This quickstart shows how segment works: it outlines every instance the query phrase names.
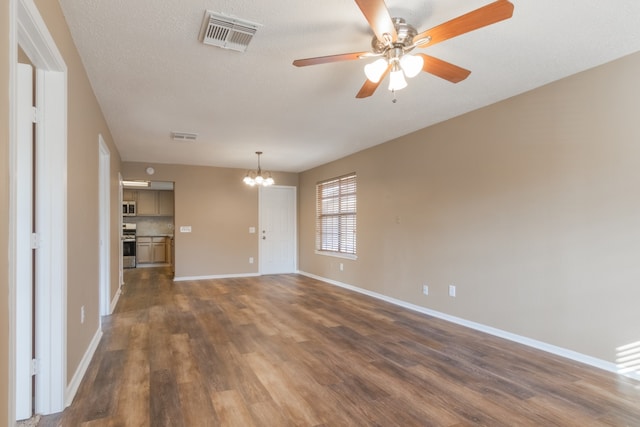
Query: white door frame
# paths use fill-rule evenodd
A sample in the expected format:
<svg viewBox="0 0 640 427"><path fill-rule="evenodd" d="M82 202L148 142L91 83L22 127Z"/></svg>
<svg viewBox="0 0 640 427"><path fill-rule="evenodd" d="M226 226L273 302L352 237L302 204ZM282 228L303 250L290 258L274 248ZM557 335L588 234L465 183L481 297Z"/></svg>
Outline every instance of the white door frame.
<svg viewBox="0 0 640 427"><path fill-rule="evenodd" d="M262 237L262 230L264 230L263 217L264 210L263 201L264 193L269 191L271 189L285 189L291 191L293 194L293 207L292 205L294 222L293 229L293 252L294 256L293 265L293 271L297 270L298 263L297 240L297 187L293 186L287 186L275 185L271 187L260 187L258 192L259 198L259 228L260 232L259 237L259 273L264 275L264 258L265 260L264 251L264 245Z"/></svg>
<svg viewBox="0 0 640 427"><path fill-rule="evenodd" d="M66 65L33 0L9 0L10 54L9 84L10 98L10 150L9 253L9 320L10 324L9 359L9 398L8 425L14 425L16 404L15 398L16 380L15 364L17 339L31 339L31 331L26 331L24 325L18 323L16 313L20 308L16 299L16 270L21 263L20 254L16 252L18 241L17 218L32 213L23 211L16 203L16 196L21 190L20 184L26 173L16 161L17 142L16 89L17 47L21 47L36 68L36 105L39 111L39 117L36 129L36 208L36 230L40 237L35 271L36 291L36 355L37 363L35 411L41 414L48 414L64 410L66 377L66 292L67 270L67 72Z"/></svg>
<svg viewBox="0 0 640 427"><path fill-rule="evenodd" d="M120 289L124 283L123 251L122 239L120 239L118 246L118 255L119 277L119 293ZM122 176L120 172L118 172L118 181L119 185L118 196L118 206L122 206L123 198L123 180ZM119 207L118 214L118 228L119 232L118 235L122 238L123 221L123 217Z"/></svg>
<svg viewBox="0 0 640 427"><path fill-rule="evenodd" d="M99 134L98 139L99 151L99 233L99 275L100 317L111 314L110 305L110 210L110 151L101 134ZM102 324L102 318L99 323Z"/></svg>

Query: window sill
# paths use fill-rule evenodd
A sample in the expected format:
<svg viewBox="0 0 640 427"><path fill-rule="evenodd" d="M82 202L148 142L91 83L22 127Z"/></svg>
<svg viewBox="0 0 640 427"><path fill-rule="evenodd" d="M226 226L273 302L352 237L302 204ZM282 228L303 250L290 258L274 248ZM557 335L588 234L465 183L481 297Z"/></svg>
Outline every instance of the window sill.
<svg viewBox="0 0 640 427"><path fill-rule="evenodd" d="M325 251L315 250L315 254L320 255L333 257L346 259L357 260L357 255L353 254L340 253L336 252Z"/></svg>

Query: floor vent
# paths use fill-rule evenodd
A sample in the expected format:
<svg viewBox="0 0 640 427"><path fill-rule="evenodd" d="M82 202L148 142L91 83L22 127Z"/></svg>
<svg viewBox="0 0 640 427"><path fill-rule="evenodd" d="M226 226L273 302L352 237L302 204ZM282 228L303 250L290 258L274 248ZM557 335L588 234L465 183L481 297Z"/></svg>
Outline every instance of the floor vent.
<svg viewBox="0 0 640 427"><path fill-rule="evenodd" d="M260 25L258 24L232 17L221 15L207 10L204 17L202 43L241 52L245 52L249 44Z"/></svg>
<svg viewBox="0 0 640 427"><path fill-rule="evenodd" d="M174 141L189 142L194 141L196 140L198 135L194 133L177 132L173 132L172 131L171 136Z"/></svg>

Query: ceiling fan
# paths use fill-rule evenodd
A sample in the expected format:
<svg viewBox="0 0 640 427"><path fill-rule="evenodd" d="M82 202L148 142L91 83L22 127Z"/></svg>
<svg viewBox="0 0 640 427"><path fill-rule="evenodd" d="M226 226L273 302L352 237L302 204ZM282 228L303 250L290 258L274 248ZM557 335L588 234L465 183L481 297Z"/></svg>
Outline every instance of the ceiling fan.
<svg viewBox="0 0 640 427"><path fill-rule="evenodd" d="M378 57L379 59L365 66L366 81L355 98L365 98L372 95L386 76L390 74L389 90L395 91L407 87L405 77L415 77L421 70L457 84L469 76L470 71L434 57L422 53L408 54L415 48L423 48L512 17L514 5L507 0L498 0L420 33L401 18L392 18L383 0L355 0L375 34L372 40L372 52L357 52L294 60L292 64L299 67L343 61Z"/></svg>

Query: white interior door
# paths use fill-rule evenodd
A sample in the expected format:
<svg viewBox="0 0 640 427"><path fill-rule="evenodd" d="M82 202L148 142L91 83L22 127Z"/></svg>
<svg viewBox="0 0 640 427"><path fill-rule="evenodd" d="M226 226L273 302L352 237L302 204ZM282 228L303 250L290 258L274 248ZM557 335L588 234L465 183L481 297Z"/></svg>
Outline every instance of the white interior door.
<svg viewBox="0 0 640 427"><path fill-rule="evenodd" d="M296 230L296 187L282 186L272 186L270 187L261 187L259 195L260 199L260 226L259 235L260 247L259 265L261 274L283 274L295 272L297 259Z"/></svg>
<svg viewBox="0 0 640 427"><path fill-rule="evenodd" d="M16 217L16 360L16 419L21 420L31 418L33 412L31 362L33 358L33 273L33 260L31 240L33 225L33 120L34 116L33 97L33 67L26 64L17 64L17 129L16 168L20 171L19 175L18 190L15 194L16 209L22 214Z"/></svg>
<svg viewBox="0 0 640 427"><path fill-rule="evenodd" d="M67 224L67 67L33 0L14 0L15 7L9 17L10 57L16 58L19 45L36 69L35 92L38 111L34 146L32 153L35 164L21 164L18 116L18 63L11 61L9 71L12 115L10 129L10 187L9 294L13 296L9 302L10 323L15 325L15 339L11 333L9 353L10 357L9 420L25 417L20 407L25 401L30 403L34 392L36 400L28 405L38 414L48 414L64 410L66 380L66 341ZM27 318L25 309L21 307L23 298L18 296L23 281L18 272L23 268L26 256L22 219L30 216L35 219L36 238L37 256L31 260L35 282L34 307L35 316ZM37 373L35 377L35 390L30 391L28 399L23 399L23 387L31 387L31 380L25 382L22 374L26 369L18 367L18 354L22 354L20 346L32 345L32 353L37 361ZM35 178L35 185L30 185L30 206L25 207L24 195L26 182ZM30 330L36 337L24 335ZM35 328L24 324L32 324L35 317ZM28 235L26 245L32 246ZM29 342L22 341L26 336Z"/></svg>

